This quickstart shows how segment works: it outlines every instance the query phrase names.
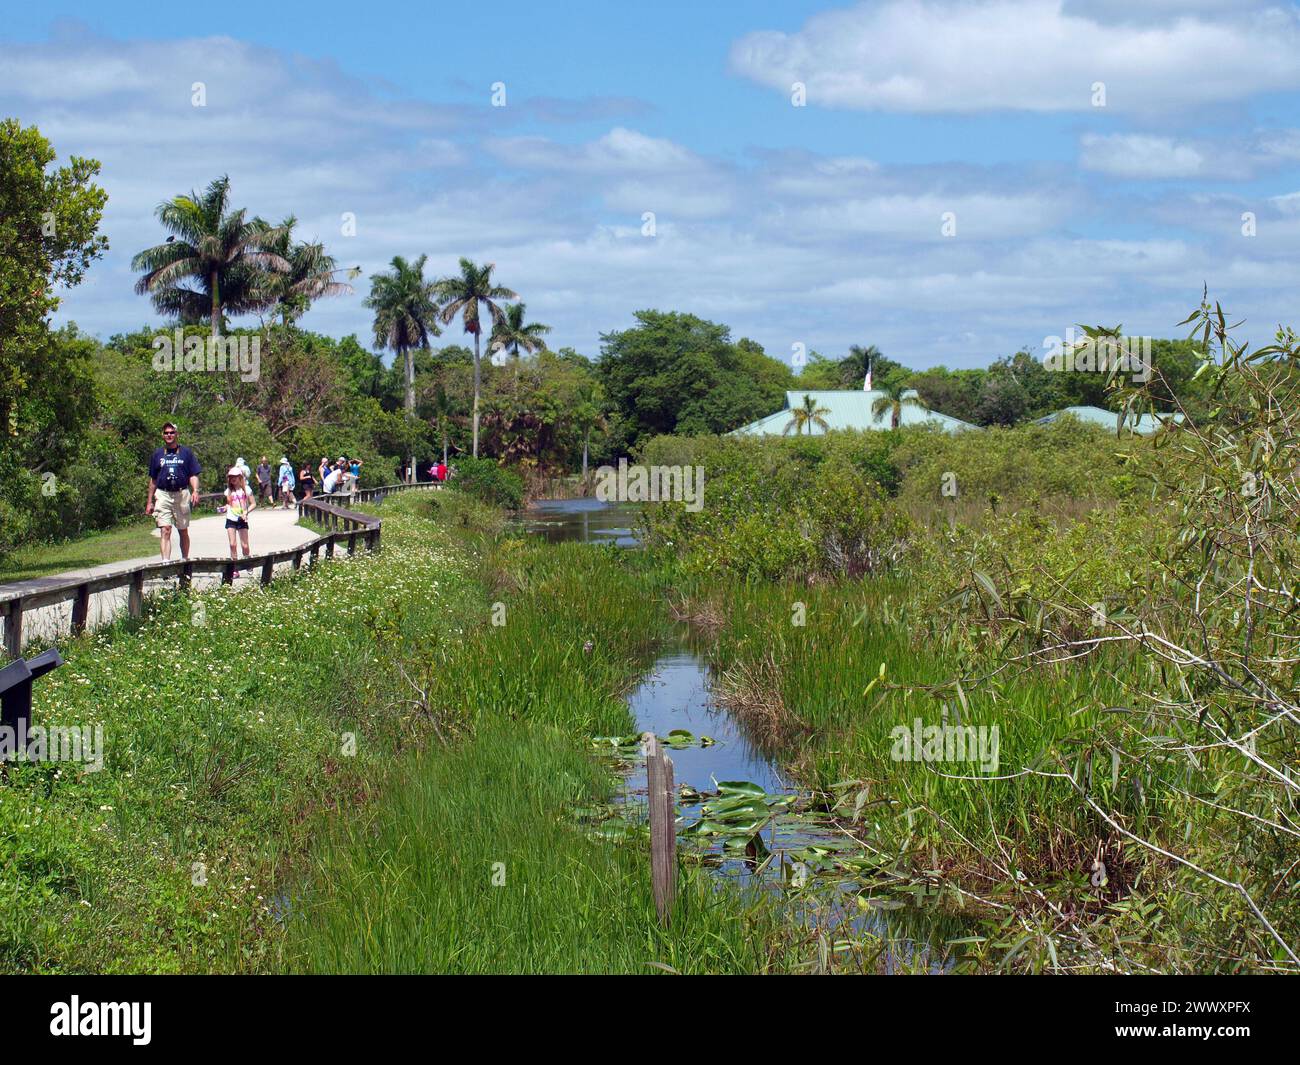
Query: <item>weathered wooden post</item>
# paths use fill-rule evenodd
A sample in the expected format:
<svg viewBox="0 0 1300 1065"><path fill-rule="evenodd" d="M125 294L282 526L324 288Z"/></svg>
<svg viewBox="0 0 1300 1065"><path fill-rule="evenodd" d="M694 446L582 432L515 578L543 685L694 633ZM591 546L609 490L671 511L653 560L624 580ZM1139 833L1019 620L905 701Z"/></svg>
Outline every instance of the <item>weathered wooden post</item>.
<svg viewBox="0 0 1300 1065"><path fill-rule="evenodd" d="M143 609L144 572L140 569L131 573L128 589L128 616L133 617L139 617Z"/></svg>
<svg viewBox="0 0 1300 1065"><path fill-rule="evenodd" d="M261 584L265 586L272 582L274 569L274 556L268 556L263 564L261 572Z"/></svg>
<svg viewBox="0 0 1300 1065"><path fill-rule="evenodd" d="M676 892L677 866L673 764L652 732L643 734L643 743L646 754L648 790L648 805L651 835L651 867L653 895L660 923L666 927L670 924L671 914Z"/></svg>
<svg viewBox="0 0 1300 1065"><path fill-rule="evenodd" d="M90 598L89 583L84 583L77 588L73 603L71 622L73 635L78 635L84 632L88 621Z"/></svg>
<svg viewBox="0 0 1300 1065"><path fill-rule="evenodd" d="M13 659L19 658L22 644L23 600L19 598L10 601L7 605L5 619L5 637L4 644L5 650L9 657Z"/></svg>

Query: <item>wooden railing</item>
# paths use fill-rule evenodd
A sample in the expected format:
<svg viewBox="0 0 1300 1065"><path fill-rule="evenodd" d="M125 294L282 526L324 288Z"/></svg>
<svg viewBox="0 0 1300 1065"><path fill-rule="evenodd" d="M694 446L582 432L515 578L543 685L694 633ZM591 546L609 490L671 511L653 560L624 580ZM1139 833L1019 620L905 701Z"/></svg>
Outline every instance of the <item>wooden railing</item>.
<svg viewBox="0 0 1300 1065"><path fill-rule="evenodd" d="M127 588L127 615L139 616L143 609L146 580L176 579L181 591L189 591L193 576L219 574L223 584L232 584L235 571L260 569L260 582L265 585L273 581L275 565L291 562L294 572L299 570L305 558L314 566L323 552L325 558L334 558L336 544L345 546L349 555L354 554L359 542L372 552L380 548L381 519L344 508L332 500L370 501L393 492L434 486L419 483L382 486L344 495L336 493L299 502L298 513L329 530L313 540L293 548L258 554L239 559L147 560L117 572L91 577L77 575L34 579L0 587L0 616L4 621L4 653L16 660L22 651L24 615L40 608L72 601L72 631L75 636L86 629L92 594Z"/></svg>

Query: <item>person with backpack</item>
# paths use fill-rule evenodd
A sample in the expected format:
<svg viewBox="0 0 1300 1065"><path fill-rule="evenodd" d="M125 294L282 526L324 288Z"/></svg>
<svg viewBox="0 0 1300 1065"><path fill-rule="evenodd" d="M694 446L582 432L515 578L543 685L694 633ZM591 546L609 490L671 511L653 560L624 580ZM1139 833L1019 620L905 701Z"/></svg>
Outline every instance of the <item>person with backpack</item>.
<svg viewBox="0 0 1300 1065"><path fill-rule="evenodd" d="M295 477L287 456L282 456L278 473L278 481L280 492L280 502L284 509L290 509L296 505L295 491L296 485Z"/></svg>
<svg viewBox="0 0 1300 1065"><path fill-rule="evenodd" d="M154 517L160 532L160 552L164 562L171 559L173 527L178 531L182 557L188 560L190 548L189 526L192 503L198 501L200 465L192 450L179 444L177 427L168 421L162 428L163 446L155 450L150 461L147 503L145 513Z"/></svg>

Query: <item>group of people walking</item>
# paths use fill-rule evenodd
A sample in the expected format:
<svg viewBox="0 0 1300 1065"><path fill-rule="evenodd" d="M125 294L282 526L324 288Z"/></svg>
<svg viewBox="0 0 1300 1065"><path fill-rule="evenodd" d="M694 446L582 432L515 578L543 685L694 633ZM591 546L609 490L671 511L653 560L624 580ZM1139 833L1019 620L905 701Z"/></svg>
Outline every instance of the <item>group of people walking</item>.
<svg viewBox="0 0 1300 1065"><path fill-rule="evenodd" d="M354 492L361 476L363 463L361 459L342 456L333 461L323 456L315 470L308 464L304 464L296 475L287 457L282 455L274 477L266 456L262 457L256 472L259 497L268 504L292 509L300 500L314 497L318 488L325 494L343 493L350 494Z"/></svg>
<svg viewBox="0 0 1300 1065"><path fill-rule="evenodd" d="M263 455L256 470L256 494L253 490L254 473L241 456L227 472L222 504L217 512L225 514L225 527L232 561L239 561L238 547L246 559L251 555L248 518L261 501L272 507L295 508L299 500L314 497L318 483L325 494L354 492L361 475L363 460L341 456L334 462L323 456L316 470L305 464L296 476L287 455L282 455L274 477L267 456ZM170 560L172 553L172 533L176 530L183 560L190 557L189 525L193 503L200 497L199 476L203 471L192 449L180 444L178 428L170 422L162 427L163 446L154 450L149 467L149 484L145 514L153 516L159 529L161 558Z"/></svg>

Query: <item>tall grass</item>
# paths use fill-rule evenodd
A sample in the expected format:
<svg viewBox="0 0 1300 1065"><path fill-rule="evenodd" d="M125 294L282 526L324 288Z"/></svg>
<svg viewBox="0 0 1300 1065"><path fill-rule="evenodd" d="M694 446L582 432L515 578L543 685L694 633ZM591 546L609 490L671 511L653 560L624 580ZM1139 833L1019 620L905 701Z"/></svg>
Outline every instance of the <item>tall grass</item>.
<svg viewBox="0 0 1300 1065"><path fill-rule="evenodd" d="M331 973L559 973L762 972L781 965L774 922L694 872L686 874L670 931L659 928L650 891L646 852L586 837L572 811L604 798L609 786L604 774L571 732L547 725L496 720L484 726L472 741L415 758L386 798L357 818L342 822L316 861L313 879L316 888L291 924L286 965L295 970Z"/></svg>
<svg viewBox="0 0 1300 1065"><path fill-rule="evenodd" d="M850 782L850 794L863 794L856 830L883 852L902 856L919 868L973 876L983 892L996 896L1019 873L1035 878L1084 882L1092 860L1100 853L1109 857L1110 879L1107 891L1090 893L1091 904L1108 901L1127 888L1124 859L1113 833L1097 820L1066 781L1022 771L1054 757L1095 762L1095 786L1138 824L1144 823L1160 799L1160 765L1121 765L1112 787L1112 761L1094 741L1109 726L1105 709L1121 701L1122 689L1104 670L1071 668L1018 674L1009 669L976 688L968 678L996 667L996 659L962 660L940 641L918 642L900 583L871 581L815 587L703 582L690 590L690 601L727 618L710 643L710 656L723 675L721 687L730 701L760 705L769 716L776 707L785 718L768 726L779 754L810 785L829 792ZM975 764L896 760L892 730L920 718L924 725L955 724L999 727L998 767L991 772ZM791 622L800 603L803 625Z"/></svg>
<svg viewBox="0 0 1300 1065"><path fill-rule="evenodd" d="M621 552L507 539L491 548L486 573L497 603L429 676L426 696L433 713L449 718L457 707L467 732L446 747L432 748L404 766L398 784L360 817L341 820L317 853L286 946L286 968L317 972L702 972L765 971L791 964L786 933L765 905L714 885L700 870L684 872L679 906L669 931L659 929L649 888L647 847L620 847L589 838L575 813L608 799L612 782L591 760L588 739L593 734L627 734L635 725L620 695L650 662L665 622L653 600L660 577Z"/></svg>

